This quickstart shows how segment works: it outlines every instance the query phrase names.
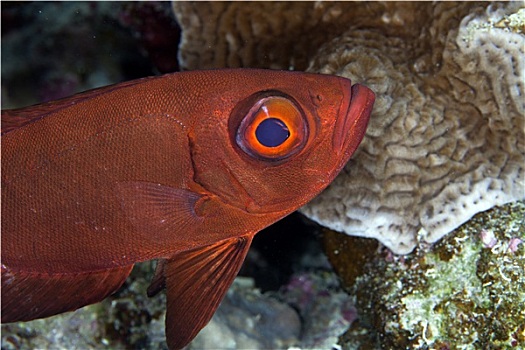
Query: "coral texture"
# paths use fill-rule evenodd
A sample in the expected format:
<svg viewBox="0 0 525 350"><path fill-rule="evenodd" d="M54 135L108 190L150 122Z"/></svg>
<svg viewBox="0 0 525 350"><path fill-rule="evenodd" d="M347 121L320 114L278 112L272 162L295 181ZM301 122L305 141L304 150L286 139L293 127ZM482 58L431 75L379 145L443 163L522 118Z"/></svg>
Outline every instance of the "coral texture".
<svg viewBox="0 0 525 350"><path fill-rule="evenodd" d="M182 67L189 69L232 66L302 69L304 61L310 61L308 71L344 76L367 85L376 92L377 98L367 136L345 170L326 191L301 210L307 216L330 228L352 235L376 238L399 255L410 252L420 242L432 244L480 211L525 197L524 54L525 39L521 30L524 24L516 18L520 4L437 3L309 4L255 4L243 7L232 4L221 3L216 5L175 4L174 8L183 29L180 54Z"/></svg>
<svg viewBox="0 0 525 350"><path fill-rule="evenodd" d="M523 50L525 43L524 35L498 28L471 30L473 24L495 22L503 18L504 10L489 10L485 13L475 12L462 20L458 29L442 26L448 32L440 32L440 23L450 20L450 13L436 11L429 32L444 39L444 52L432 51L431 58L395 38L386 38L379 33L352 31L326 46L313 63L309 70L346 76L365 83L378 93L378 99L366 139L346 170L325 193L303 209L303 213L328 226L355 235L377 238L396 253L408 253L420 241L433 243L480 211L524 197L525 152L524 129L524 73Z"/></svg>
<svg viewBox="0 0 525 350"><path fill-rule="evenodd" d="M307 67L310 54L315 54L315 50L325 41L325 35L314 35L319 31L326 33L331 25L329 13L323 4L316 5L312 3L268 2L232 3L219 1L215 2L196 3L174 2L173 6L176 19L183 28L179 56L179 62L182 68L190 70L199 69L233 67L285 68L294 67L303 70ZM341 15L341 9L336 8L335 12Z"/></svg>
<svg viewBox="0 0 525 350"><path fill-rule="evenodd" d="M523 272L525 261L525 202L521 201L500 206L479 214L441 241L430 251L417 250L414 255L395 257L390 254L383 258L376 256L365 266L366 271L350 289L358 301L357 308L360 314L359 320L344 337L342 345L344 349L380 348L389 349L522 349L525 345L525 278ZM487 245L485 238L489 234L494 240L493 244ZM351 238L340 235L344 239Z"/></svg>

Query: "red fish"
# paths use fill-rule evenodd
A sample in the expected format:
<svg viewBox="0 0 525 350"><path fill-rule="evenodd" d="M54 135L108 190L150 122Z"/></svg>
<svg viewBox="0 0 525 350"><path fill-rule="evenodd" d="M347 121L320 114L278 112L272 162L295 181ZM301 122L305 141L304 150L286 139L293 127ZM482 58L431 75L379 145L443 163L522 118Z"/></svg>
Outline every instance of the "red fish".
<svg viewBox="0 0 525 350"><path fill-rule="evenodd" d="M308 202L332 181L348 160L363 138L375 95L367 88L340 77L284 71L233 69L177 73L132 81L79 94L69 98L21 109L2 111L2 220L1 224L2 322L24 321L51 316L100 301L117 290L124 282L135 263L155 259L160 261L147 294L153 295L165 287L167 295L166 335L169 349L182 348L207 324L239 270L254 234Z"/></svg>

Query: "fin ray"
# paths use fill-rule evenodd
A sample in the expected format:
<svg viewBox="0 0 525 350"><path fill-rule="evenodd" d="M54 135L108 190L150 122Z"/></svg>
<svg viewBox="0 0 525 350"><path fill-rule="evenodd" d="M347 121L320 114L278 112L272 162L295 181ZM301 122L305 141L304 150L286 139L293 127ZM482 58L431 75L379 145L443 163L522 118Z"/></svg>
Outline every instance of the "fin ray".
<svg viewBox="0 0 525 350"><path fill-rule="evenodd" d="M2 264L1 271L1 317L2 323L9 322L25 321L52 316L63 312L72 311L84 306L98 302L102 300L119 289L130 273L133 265L86 273L57 273L53 274L18 271L14 271Z"/></svg>
<svg viewBox="0 0 525 350"><path fill-rule="evenodd" d="M203 327L208 323L240 269L252 241L253 233L219 242L211 245L180 253L167 261L165 268L167 295L166 334L169 349L180 349L192 340Z"/></svg>
<svg viewBox="0 0 525 350"><path fill-rule="evenodd" d="M120 195L123 210L138 232L146 234L150 233L157 242L163 242L166 244L170 244L174 237L173 232L178 232L191 231L203 223L204 219L196 214L195 209L196 204L203 196L189 190L174 188L154 183L135 181L130 181L126 182L120 182L116 185Z"/></svg>

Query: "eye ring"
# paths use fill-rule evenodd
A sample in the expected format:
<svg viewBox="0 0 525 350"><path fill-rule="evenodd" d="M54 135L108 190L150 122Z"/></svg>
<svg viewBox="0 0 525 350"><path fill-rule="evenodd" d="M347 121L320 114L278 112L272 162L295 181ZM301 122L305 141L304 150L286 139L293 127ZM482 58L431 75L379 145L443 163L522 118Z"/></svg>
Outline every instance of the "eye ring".
<svg viewBox="0 0 525 350"><path fill-rule="evenodd" d="M242 120L236 134L236 143L247 154L255 158L274 161L285 159L295 154L303 148L308 138L308 126L304 114L294 101L289 98L282 96L268 96L258 100L249 110Z"/></svg>

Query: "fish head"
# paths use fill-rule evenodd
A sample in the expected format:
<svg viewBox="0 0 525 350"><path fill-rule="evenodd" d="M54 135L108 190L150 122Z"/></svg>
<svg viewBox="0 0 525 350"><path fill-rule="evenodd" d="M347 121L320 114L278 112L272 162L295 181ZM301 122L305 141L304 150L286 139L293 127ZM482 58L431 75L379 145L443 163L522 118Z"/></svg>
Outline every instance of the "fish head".
<svg viewBox="0 0 525 350"><path fill-rule="evenodd" d="M297 72L258 70L222 70L214 79L224 79L223 88L212 95L209 105L211 109L201 114L193 129L192 156L194 167L194 179L209 192L218 196L226 203L254 214L278 213L285 215L305 204L328 186L345 165L358 146L364 136L375 97L374 93L366 87L358 84L352 86L350 80L335 76Z"/></svg>

